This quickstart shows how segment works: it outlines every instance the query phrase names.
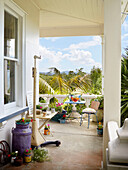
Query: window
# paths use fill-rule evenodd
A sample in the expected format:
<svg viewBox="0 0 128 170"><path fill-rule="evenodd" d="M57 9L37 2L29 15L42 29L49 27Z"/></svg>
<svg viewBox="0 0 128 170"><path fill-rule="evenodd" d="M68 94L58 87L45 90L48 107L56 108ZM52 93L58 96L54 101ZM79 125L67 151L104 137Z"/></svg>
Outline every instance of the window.
<svg viewBox="0 0 128 170"><path fill-rule="evenodd" d="M18 54L17 50L18 34L18 19L14 16L5 11L4 14L4 104L6 104L11 103L16 101L16 75L16 67L17 61L16 59L18 58L17 54Z"/></svg>

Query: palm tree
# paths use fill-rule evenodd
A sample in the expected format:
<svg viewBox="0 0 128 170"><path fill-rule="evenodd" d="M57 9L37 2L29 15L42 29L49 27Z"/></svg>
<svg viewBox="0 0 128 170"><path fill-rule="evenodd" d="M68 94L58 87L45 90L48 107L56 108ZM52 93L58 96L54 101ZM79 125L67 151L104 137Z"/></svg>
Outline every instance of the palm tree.
<svg viewBox="0 0 128 170"><path fill-rule="evenodd" d="M58 69L54 67L50 67L52 68L49 68L51 73L53 73L53 77L51 81L50 82L50 83L53 88L53 90L54 88L56 92L59 93L64 94L62 93L67 93L69 88L66 82L62 77L62 75Z"/></svg>
<svg viewBox="0 0 128 170"><path fill-rule="evenodd" d="M91 82L89 78L88 79L88 75L85 74L84 76L78 75L75 76L70 79L68 83L71 91L73 91L77 89L79 89L83 91L85 94L87 92L90 87Z"/></svg>
<svg viewBox="0 0 128 170"><path fill-rule="evenodd" d="M39 79L39 93L42 94L54 94L54 91L52 87L40 76Z"/></svg>

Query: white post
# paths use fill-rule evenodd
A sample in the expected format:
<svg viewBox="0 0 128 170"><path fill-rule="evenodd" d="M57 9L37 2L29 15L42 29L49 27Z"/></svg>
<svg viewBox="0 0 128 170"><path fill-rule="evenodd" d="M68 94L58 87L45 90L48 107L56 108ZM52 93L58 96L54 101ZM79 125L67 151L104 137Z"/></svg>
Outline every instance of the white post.
<svg viewBox="0 0 128 170"><path fill-rule="evenodd" d="M104 35L101 36L102 42L101 41L102 48L102 95L104 95Z"/></svg>
<svg viewBox="0 0 128 170"><path fill-rule="evenodd" d="M105 48L104 54L105 59L104 78L104 127L103 146L103 164L105 169L106 163L106 156L105 151L106 153L106 148L108 145L107 123L107 122L112 120L117 122L119 126L120 124L120 109L121 89L121 1L119 0L104 0L104 28Z"/></svg>

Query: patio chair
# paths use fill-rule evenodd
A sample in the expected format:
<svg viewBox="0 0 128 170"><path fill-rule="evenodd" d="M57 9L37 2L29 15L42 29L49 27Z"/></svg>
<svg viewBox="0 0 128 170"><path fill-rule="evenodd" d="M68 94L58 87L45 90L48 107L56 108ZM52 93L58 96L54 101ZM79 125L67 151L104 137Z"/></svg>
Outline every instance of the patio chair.
<svg viewBox="0 0 128 170"><path fill-rule="evenodd" d="M97 111L99 107L100 103L101 102L96 101L92 101L91 103L91 107L89 108L85 108L82 112L82 114L88 114L88 127L89 129L90 119L90 115L93 114L96 116L97 124L98 122L97 115Z"/></svg>

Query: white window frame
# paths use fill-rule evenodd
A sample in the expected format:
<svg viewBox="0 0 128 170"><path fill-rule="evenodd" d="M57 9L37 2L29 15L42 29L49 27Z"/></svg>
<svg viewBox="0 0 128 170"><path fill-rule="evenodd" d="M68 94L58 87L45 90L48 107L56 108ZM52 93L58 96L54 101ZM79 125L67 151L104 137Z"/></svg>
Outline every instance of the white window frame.
<svg viewBox="0 0 128 170"><path fill-rule="evenodd" d="M26 105L26 88L25 69L26 62L25 57L25 53L26 51L24 43L25 43L25 14L16 4L11 1L7 0L1 0L0 3L0 18L2 25L1 23L0 30L0 37L3 37L0 40L1 47L0 48L0 83L0 98L3 100L0 100L0 116L7 112L7 110L11 109L15 110L19 107L25 107ZM18 33L17 52L17 58L12 58L4 56L4 11L6 11L10 14L17 18L18 18ZM7 103L9 104L4 104L4 61L5 59L13 61L15 61L15 79L16 83L15 90L15 102Z"/></svg>

